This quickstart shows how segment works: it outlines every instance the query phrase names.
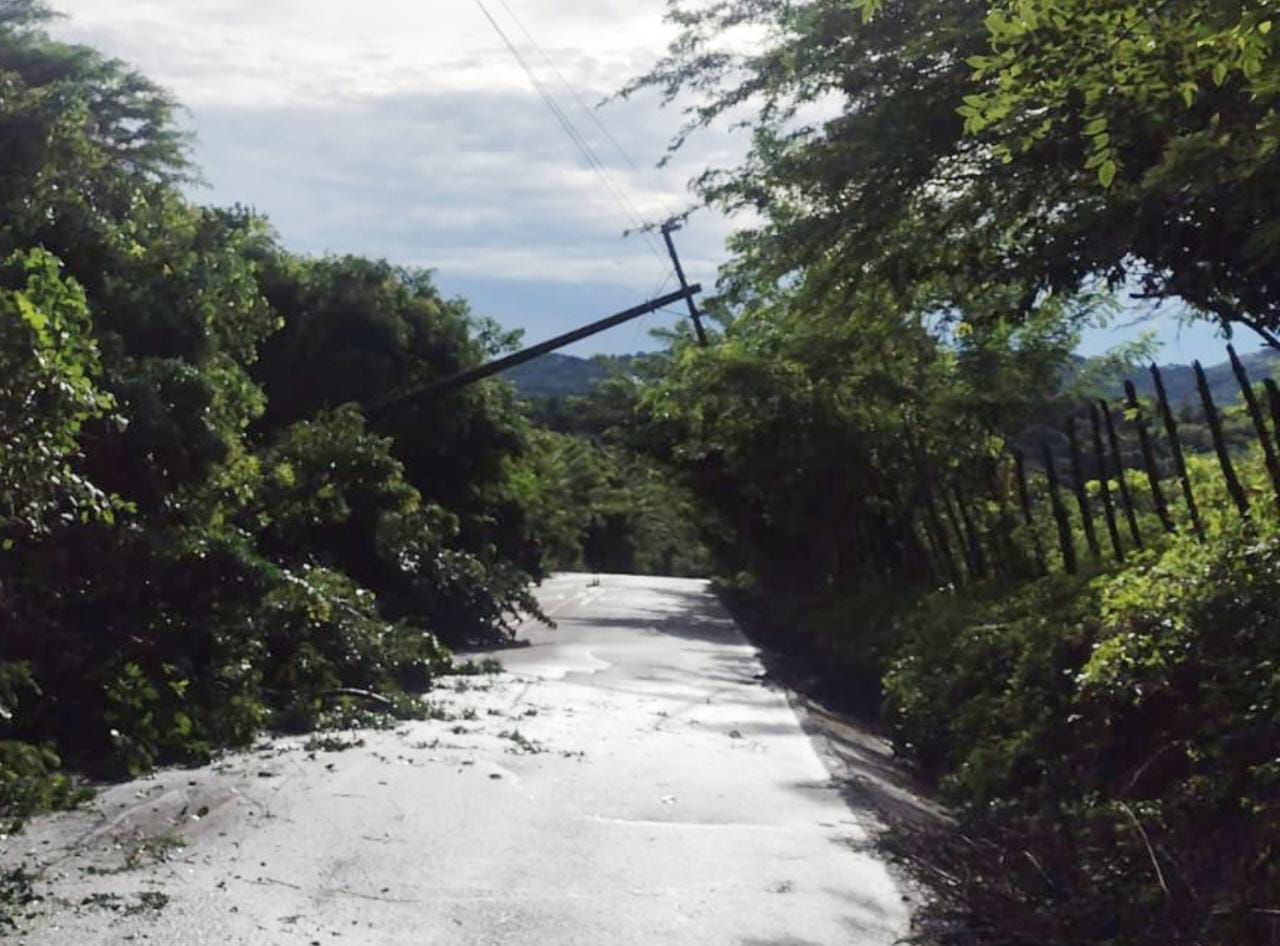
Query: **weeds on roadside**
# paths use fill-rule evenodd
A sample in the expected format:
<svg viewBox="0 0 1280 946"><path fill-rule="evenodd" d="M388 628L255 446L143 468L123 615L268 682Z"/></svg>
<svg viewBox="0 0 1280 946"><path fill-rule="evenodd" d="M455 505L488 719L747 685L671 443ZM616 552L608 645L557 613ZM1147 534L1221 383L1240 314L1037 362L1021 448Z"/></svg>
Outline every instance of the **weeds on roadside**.
<svg viewBox="0 0 1280 946"><path fill-rule="evenodd" d="M507 749L508 753L521 754L539 754L547 751L541 744L524 736L519 730L505 730L499 734L499 738L508 740L513 743L513 747Z"/></svg>
<svg viewBox="0 0 1280 946"><path fill-rule="evenodd" d="M455 663L447 675L466 676L493 675L501 674L504 670L500 661L494 658L484 658L477 662L470 659L460 664Z"/></svg>
<svg viewBox="0 0 1280 946"><path fill-rule="evenodd" d="M16 929L16 922L22 913L43 900L34 890L35 875L31 874L24 866L0 873L0 933Z"/></svg>

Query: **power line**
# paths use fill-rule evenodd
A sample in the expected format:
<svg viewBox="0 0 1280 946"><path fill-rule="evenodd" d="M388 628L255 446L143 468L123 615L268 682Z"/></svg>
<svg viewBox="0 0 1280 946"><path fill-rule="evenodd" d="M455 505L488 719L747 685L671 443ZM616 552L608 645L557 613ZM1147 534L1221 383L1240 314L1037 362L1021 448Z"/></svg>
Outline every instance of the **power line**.
<svg viewBox="0 0 1280 946"><path fill-rule="evenodd" d="M646 244L659 262L665 262L661 253L648 229L647 223L621 190L614 184L605 166L589 143L535 72L506 32L491 13L482 0L475 0L476 4L507 47L565 133L580 151L611 197L645 239Z"/></svg>
<svg viewBox="0 0 1280 946"><path fill-rule="evenodd" d="M526 39L537 52L545 64L549 67L578 105L628 165L639 174L640 169L627 151L597 115L597 111L588 104L537 40L521 19L505 0L498 0L503 9L521 31ZM621 188L618 189L630 209L633 218L641 222L641 234L657 258L662 259L659 245L647 228L642 215ZM604 165L597 156L597 161L604 170Z"/></svg>
<svg viewBox="0 0 1280 946"><path fill-rule="evenodd" d="M596 109L588 105L535 38L505 0L499 0L503 9L521 30L525 37L581 108L629 166L639 174L640 169L632 159L626 150L598 117Z"/></svg>

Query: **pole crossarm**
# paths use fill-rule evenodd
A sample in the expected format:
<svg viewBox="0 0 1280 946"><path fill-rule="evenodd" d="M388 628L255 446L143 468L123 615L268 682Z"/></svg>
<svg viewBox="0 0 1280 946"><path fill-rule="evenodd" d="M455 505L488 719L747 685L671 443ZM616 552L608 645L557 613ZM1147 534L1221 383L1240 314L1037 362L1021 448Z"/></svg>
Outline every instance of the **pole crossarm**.
<svg viewBox="0 0 1280 946"><path fill-rule="evenodd" d="M538 344L495 360L484 365L443 378L416 390L399 395L368 409L369 416L375 416L419 399L458 389L505 371L578 341L682 300L690 300L701 291L701 284L694 284L664 296L641 304Z"/></svg>

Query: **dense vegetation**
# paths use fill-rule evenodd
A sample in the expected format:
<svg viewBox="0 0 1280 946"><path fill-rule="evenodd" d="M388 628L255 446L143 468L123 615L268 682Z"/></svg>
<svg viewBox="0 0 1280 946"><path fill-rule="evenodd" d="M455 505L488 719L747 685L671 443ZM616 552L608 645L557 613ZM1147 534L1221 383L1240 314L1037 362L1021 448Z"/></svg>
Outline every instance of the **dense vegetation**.
<svg viewBox="0 0 1280 946"><path fill-rule="evenodd" d="M36 0L0 0L0 539L0 817L69 802L77 794L62 767L106 775L141 771L161 760L201 760L223 746L243 745L264 727L307 728L391 704L403 715L420 711L411 694L449 666L449 645L501 638L516 618L538 613L529 588L550 566L688 570L698 564L669 538L673 489L641 461L602 443L534 427L509 384L492 381L443 398L379 409L391 396L483 361L518 340L438 293L427 273L354 257L306 258L285 251L264 219L249 210L197 207L181 189L195 174L173 120L174 103L147 79L89 49L54 42L41 30L49 14Z"/></svg>
<svg viewBox="0 0 1280 946"><path fill-rule="evenodd" d="M59 755L88 771L124 772L242 744L264 725L307 727L352 710L352 689L376 691L413 713L412 692L448 664L447 644L491 635L532 605L528 584L548 567L697 573L711 555L733 595L790 646L838 668L855 702L884 715L901 754L952 804L959 826L922 839L899 833L905 859L935 892L917 932L936 943L1272 943L1280 897L1280 585L1280 522L1250 420L1236 409L1226 427L1254 512L1236 512L1195 405L1178 404L1205 535L1196 536L1174 492L1172 532L1143 488L1139 450L1122 450L1146 548L1089 556L1080 514L1063 509L1058 534L1083 552L1074 575L1054 547L1044 478L1033 468L1040 531L1018 522L1007 503L1012 447L1065 449L1062 428L1143 346L1083 371L1070 357L1084 329L1114 316L1117 291L1188 303L1196 316L1280 342L1280 84L1273 0L1130 3L944 0L675 0L670 54L628 91L655 87L687 107L687 136L721 121L745 121L753 133L746 161L694 182L708 205L751 213L711 306L720 326L705 349L678 335L664 355L632 362L586 397L523 402L502 382L380 411L387 397L484 359L516 341L435 290L428 276L371 260L290 255L254 212L196 207L180 191L191 170L165 94L120 64L46 38L35 0L0 0L0 688L0 810L13 813L73 800ZM926 505L945 483L977 550L999 551L998 568L941 568ZM1092 475L1085 505L1121 483Z"/></svg>
<svg viewBox="0 0 1280 946"><path fill-rule="evenodd" d="M927 942L1024 944L1272 942L1280 895L1280 795L1274 748L1280 743L1280 619L1276 612L1277 507L1249 419L1234 408L1226 427L1254 512L1243 522L1223 486L1199 402L1177 404L1206 535L1196 538L1174 485L1169 488L1176 531L1166 532L1146 488L1130 415L1112 401L1126 432L1122 452L1147 547L1091 556L1074 502L1052 518L1038 457L1050 445L1070 486L1064 425L1088 396L1102 396L1144 347L1117 353L1118 367L1083 373L1070 354L1086 328L1115 317L1118 292L1178 301L1224 328L1275 337L1280 214L1277 204L1280 74L1271 2L1077 3L849 0L674 2L670 16L679 32L665 59L623 93L656 88L689 119L675 144L723 122L746 122L751 149L740 166L710 170L693 184L707 205L751 214L719 283L720 329L709 349L678 341L664 374L640 394L636 437L680 470L713 520L709 542L738 602L783 645L837 666L856 704L883 713L900 753L952 803L959 826L925 838L896 834L907 862L935 893L916 931ZM1013 447L1030 451L1038 536L1022 524L1010 484ZM1080 554L1078 574L1066 574L1055 517ZM937 538L951 531L951 554L988 558L942 568ZM929 523L929 505L943 490L955 523ZM1100 508L1096 470L1086 500Z"/></svg>

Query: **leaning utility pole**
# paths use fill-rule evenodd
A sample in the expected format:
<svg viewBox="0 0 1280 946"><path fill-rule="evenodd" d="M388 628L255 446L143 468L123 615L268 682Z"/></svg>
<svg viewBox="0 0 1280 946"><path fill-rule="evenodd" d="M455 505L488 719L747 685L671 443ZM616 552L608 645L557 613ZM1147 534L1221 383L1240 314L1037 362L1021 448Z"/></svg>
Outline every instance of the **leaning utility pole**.
<svg viewBox="0 0 1280 946"><path fill-rule="evenodd" d="M370 415L380 414L414 400L458 389L492 376L583 339L682 300L689 300L701 290L701 285L696 284L634 307L481 366L446 377L420 388L373 406L369 411Z"/></svg>
<svg viewBox="0 0 1280 946"><path fill-rule="evenodd" d="M374 405L367 409L368 416L374 417L418 399L456 390L520 365L573 343L683 300L687 303L699 343L705 348L708 342L694 298L702 289L701 285L688 283L670 234L680 228L675 222L668 222L661 228L680 284L680 290L649 301L473 369L457 373Z"/></svg>
<svg viewBox="0 0 1280 946"><path fill-rule="evenodd" d="M671 234L681 226L673 220L666 223L662 226L661 230L679 281L682 290L688 290L689 288L684 271L676 250ZM708 343L707 337L701 321L701 315L695 302L693 294L688 294L686 300L691 318L700 345L705 348Z"/></svg>

